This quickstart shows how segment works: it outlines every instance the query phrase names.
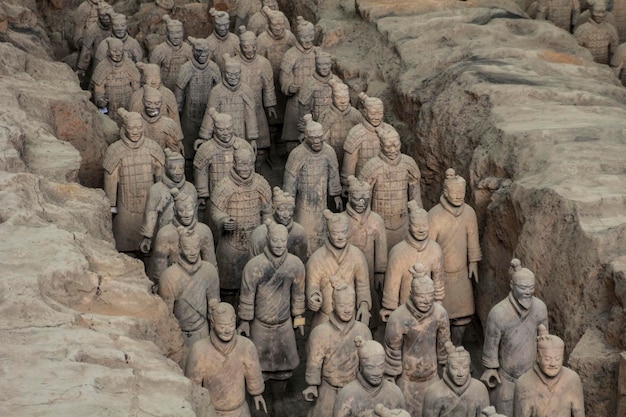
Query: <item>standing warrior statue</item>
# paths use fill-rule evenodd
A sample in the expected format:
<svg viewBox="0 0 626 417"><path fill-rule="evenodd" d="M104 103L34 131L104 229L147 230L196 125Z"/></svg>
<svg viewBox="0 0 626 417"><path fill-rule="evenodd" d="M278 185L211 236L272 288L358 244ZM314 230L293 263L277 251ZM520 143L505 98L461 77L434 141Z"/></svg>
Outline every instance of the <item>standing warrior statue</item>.
<svg viewBox="0 0 626 417"><path fill-rule="evenodd" d="M161 114L163 99L160 91L149 86L144 86L143 108L141 114L144 121L144 132L146 136L155 141L164 149L168 149L173 152L180 152L184 157L183 136L179 123L166 116Z"/></svg>
<svg viewBox="0 0 626 417"><path fill-rule="evenodd" d="M148 64L141 62L137 62L136 66L139 70L142 76L141 81L143 86L138 89L132 94L128 105L130 111L141 113L144 107L143 102L144 86L149 86L160 91L162 96L161 114L165 115L180 124L177 101L174 93L161 83L160 67L155 64Z"/></svg>
<svg viewBox="0 0 626 417"><path fill-rule="evenodd" d="M595 62L608 65L617 49L619 44L619 37L617 31L614 26L605 21L606 15L606 3L602 0L597 0L592 4L591 13L591 20L583 24L575 30L574 35L580 46L587 48L592 55Z"/></svg>
<svg viewBox="0 0 626 417"><path fill-rule="evenodd" d="M74 14L73 19L74 23L73 42L74 47L78 50L81 48L85 30L92 24L98 22L98 6L99 0L85 0L79 5Z"/></svg>
<svg viewBox="0 0 626 417"><path fill-rule="evenodd" d="M547 20L551 22L556 26L566 31L571 33L572 29L576 23L580 15L580 4L579 0L540 0L538 3L538 8L536 18L538 20Z"/></svg>
<svg viewBox="0 0 626 417"><path fill-rule="evenodd" d="M267 30L269 17L267 12L267 8L268 9L275 12L279 11L278 4L277 0L262 0L262 8L257 12L251 16L246 26L254 33L258 36L259 35ZM291 31L289 20L283 15L283 24L286 30Z"/></svg>
<svg viewBox="0 0 626 417"><path fill-rule="evenodd" d="M112 36L111 16L114 12L110 4L103 0L99 0L97 8L97 21L88 26L84 32L81 47L78 55L77 68L76 73L80 81L82 86L87 86L90 82L95 65L94 58L97 49L102 41Z"/></svg>
<svg viewBox="0 0 626 417"><path fill-rule="evenodd" d="M239 46L240 41L236 35L229 32L230 24L230 17L228 12L224 11L218 11L214 8L210 8L209 13L213 18L213 32L208 36L209 48L211 52L210 59L215 62L222 71L226 70L224 64L225 64L224 55L227 54L234 56L239 55L240 51Z"/></svg>
<svg viewBox="0 0 626 417"><path fill-rule="evenodd" d="M140 62L143 58L143 52L140 45L133 37L129 36L128 32L127 17L123 14L113 13L110 18L111 20L111 28L112 36L122 41L124 45L124 52L126 57L135 63ZM105 59L107 55L108 45L102 40L95 51L95 65Z"/></svg>
<svg viewBox="0 0 626 417"><path fill-rule="evenodd" d="M193 58L192 48L188 43L184 42L184 31L182 22L178 20L173 19L168 15L164 15L163 18L167 25L167 39L156 47L152 52L150 56L150 63L159 65L161 69L161 79L163 84L169 89L174 91L179 71L183 64Z"/></svg>
<svg viewBox="0 0 626 417"><path fill-rule="evenodd" d="M331 55L319 49L315 49L315 72L310 76L306 77L297 95L299 111L299 119L298 128L299 132L303 132L304 126L303 116L311 113L313 120L318 121L320 114L332 104L332 89L330 84L331 80L341 81L331 73L332 63Z"/></svg>

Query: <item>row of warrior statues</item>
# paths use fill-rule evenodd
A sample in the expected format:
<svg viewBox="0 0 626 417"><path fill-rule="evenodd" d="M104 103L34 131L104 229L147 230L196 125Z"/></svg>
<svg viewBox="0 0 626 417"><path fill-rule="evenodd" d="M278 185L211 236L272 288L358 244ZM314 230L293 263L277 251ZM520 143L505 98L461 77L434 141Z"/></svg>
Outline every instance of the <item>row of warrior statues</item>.
<svg viewBox="0 0 626 417"><path fill-rule="evenodd" d="M476 213L465 201L466 181L451 168L444 172L441 201L427 212L422 205L419 168L414 158L402 153L399 133L384 121L383 101L360 93L358 109L351 106L349 89L332 71L332 57L314 45L315 26L299 16L292 26L273 0L263 0L263 7L247 20L257 28L232 34L229 13L212 9L213 33L207 38L184 38L183 23L164 14L167 38L150 51L149 63L143 63L143 48L127 33L126 16L114 13L106 2L85 1L77 16L94 16L85 12L90 6L96 19L89 25L77 21L78 76L92 92L95 105L120 125L120 139L109 146L103 159L105 192L110 201L117 250L146 253L147 274L180 325L185 349L179 361L189 379L209 390L216 417L249 416L248 395L257 410L267 408L263 394L269 386L275 415L287 415L281 407L287 384L299 362L295 332L305 333L305 316L311 321L307 343L304 399L313 403L309 417L378 416L442 417L447 416L584 417L582 386L578 375L563 366L564 341L548 332L547 307L534 296L535 276L515 259L511 262L509 295L490 310L481 361L485 369L480 382L470 376L470 354L462 347L464 333L475 311L472 280L478 281L478 263L481 259ZM272 188L259 171L274 142L269 126L283 126L280 141L288 153L281 187Z"/></svg>

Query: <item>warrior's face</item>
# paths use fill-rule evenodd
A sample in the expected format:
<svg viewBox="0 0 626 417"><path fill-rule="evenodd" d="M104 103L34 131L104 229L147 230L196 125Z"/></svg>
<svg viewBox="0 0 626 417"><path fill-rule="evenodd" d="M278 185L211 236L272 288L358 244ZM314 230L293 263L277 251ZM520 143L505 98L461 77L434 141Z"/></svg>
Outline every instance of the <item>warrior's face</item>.
<svg viewBox="0 0 626 417"><path fill-rule="evenodd" d="M308 132L305 137L305 139L310 148L315 152L319 152L322 150L323 146L323 132L319 132L315 131L317 132Z"/></svg>
<svg viewBox="0 0 626 417"><path fill-rule="evenodd" d="M168 178L177 183L184 179L184 159L176 159L170 161L168 160L165 167L165 171Z"/></svg>
<svg viewBox="0 0 626 417"><path fill-rule="evenodd" d="M263 6L267 6L268 7L272 10L277 11L278 9L278 5L277 0L263 0L262 2Z"/></svg>
<svg viewBox="0 0 626 417"><path fill-rule="evenodd" d="M535 289L535 282L534 277L527 277L514 279L511 283L511 290L514 297L523 307L527 309L530 308Z"/></svg>
<svg viewBox="0 0 626 417"><path fill-rule="evenodd" d="M257 49L257 45L256 41L252 42L248 41L244 42L240 43L241 52L244 57L249 60L253 59L256 55Z"/></svg>
<svg viewBox="0 0 626 417"><path fill-rule="evenodd" d="M240 69L238 70L230 70L224 71L224 77L226 81L227 84L231 87L235 87L240 84L241 76L241 71Z"/></svg>
<svg viewBox="0 0 626 417"><path fill-rule="evenodd" d="M100 12L99 10L98 17L99 21L102 26L108 27L111 23L110 11L106 11Z"/></svg>
<svg viewBox="0 0 626 417"><path fill-rule="evenodd" d="M465 185L461 184L454 184L452 185L444 186L444 196L448 202L452 205L456 207L460 207L464 204L465 194Z"/></svg>
<svg viewBox="0 0 626 417"><path fill-rule="evenodd" d="M142 119L138 117L134 117L129 119L124 125L127 138L133 142L139 141L143 135L144 128Z"/></svg>
<svg viewBox="0 0 626 417"><path fill-rule="evenodd" d="M191 200L192 199L188 199L181 202L177 202L174 207L175 214L178 220L183 226L187 226L191 225L195 217L195 206Z"/></svg>
<svg viewBox="0 0 626 417"><path fill-rule="evenodd" d="M209 58L210 52L209 48L194 48L193 51L193 55L195 60L200 64L205 64Z"/></svg>
<svg viewBox="0 0 626 417"><path fill-rule="evenodd" d="M244 180L249 178L254 172L254 165L255 163L254 158L250 157L242 157L238 159L235 159L234 168L237 174Z"/></svg>
<svg viewBox="0 0 626 417"><path fill-rule="evenodd" d="M606 8L602 5L595 5L592 7L591 14L592 20L599 24L603 22L605 20L606 14Z"/></svg>
<svg viewBox="0 0 626 417"><path fill-rule="evenodd" d="M549 377L556 377L560 372L562 367L563 361L563 348L539 348L537 355L537 362L542 372Z"/></svg>
<svg viewBox="0 0 626 417"><path fill-rule="evenodd" d="M340 291L333 294L333 300L332 302L333 310L338 318L343 322L348 322L353 319L355 312L355 307L356 299L354 293L346 291Z"/></svg>
<svg viewBox="0 0 626 417"><path fill-rule="evenodd" d="M325 77L329 76L331 72L332 64L332 63L325 60L321 61L316 61L315 65L316 67L316 71L320 76Z"/></svg>
<svg viewBox="0 0 626 417"><path fill-rule="evenodd" d="M412 301L417 308L420 312L425 313L429 311L433 305L434 301L434 290L421 288L413 286L410 295Z"/></svg>
<svg viewBox="0 0 626 417"><path fill-rule="evenodd" d="M329 225L327 234L330 242L335 248L342 249L347 245L348 239L348 224L343 222L336 222Z"/></svg>
<svg viewBox="0 0 626 417"><path fill-rule="evenodd" d="M123 46L114 45L109 47L109 56L111 60L117 63L121 62L123 60L124 56L124 51Z"/></svg>
<svg viewBox="0 0 626 417"><path fill-rule="evenodd" d="M231 139L233 135L233 130L232 123L228 124L218 125L216 122L214 130L215 136L220 142L225 143L226 143L231 140Z"/></svg>
<svg viewBox="0 0 626 417"><path fill-rule="evenodd" d="M371 197L371 193L367 191L353 191L349 193L349 202L351 207L359 214L363 214L369 206Z"/></svg>
<svg viewBox="0 0 626 417"><path fill-rule="evenodd" d="M387 136L381 139L381 146L383 154L390 160L396 160L400 154L401 144L399 136L393 135Z"/></svg>
<svg viewBox="0 0 626 417"><path fill-rule="evenodd" d="M160 73L150 73L148 74L144 74L144 83L149 86L156 89L160 89L161 85L161 80Z"/></svg>
<svg viewBox="0 0 626 417"><path fill-rule="evenodd" d="M298 40L303 49L307 50L313 47L313 43L315 35L315 30L306 29L298 32Z"/></svg>
<svg viewBox="0 0 626 417"><path fill-rule="evenodd" d="M280 224L286 226L292 221L295 209L295 205L290 203L283 203L276 206L274 212L274 219Z"/></svg>
<svg viewBox="0 0 626 417"><path fill-rule="evenodd" d="M212 318L212 329L220 340L224 342L228 342L231 341L235 334L236 324L236 318L234 313L225 313L219 314Z"/></svg>
<svg viewBox="0 0 626 417"><path fill-rule="evenodd" d="M383 380L385 364L385 356L375 356L367 358L362 358L360 361L360 371L363 377L369 384L373 386L377 386L381 384Z"/></svg>
<svg viewBox="0 0 626 417"><path fill-rule="evenodd" d="M458 386L462 386L466 384L470 376L470 361L469 357L457 357L453 358L448 358L447 371L448 376L453 383Z"/></svg>
<svg viewBox="0 0 626 417"><path fill-rule="evenodd" d="M277 37L278 38L283 36L285 32L285 25L284 20L281 15L281 17L279 18L275 18L273 17L269 19L269 28L273 36Z"/></svg>
<svg viewBox="0 0 626 417"><path fill-rule="evenodd" d="M180 239L180 244L179 244L181 256L189 263L193 264L197 263L200 259L200 244L199 240L193 239Z"/></svg>
<svg viewBox="0 0 626 417"><path fill-rule="evenodd" d="M167 34L168 39L172 45L177 46L181 45L183 41L184 37L184 31L182 27L178 27L174 28L168 29Z"/></svg>
<svg viewBox="0 0 626 417"><path fill-rule="evenodd" d="M162 103L162 99L152 98L148 99L144 98L143 100L144 110L146 114L150 117L155 117L159 115L161 110Z"/></svg>
<svg viewBox="0 0 626 417"><path fill-rule="evenodd" d="M127 30L127 22L124 20L120 21L116 21L116 22L112 24L112 31L113 35L117 38L122 39L126 36Z"/></svg>
<svg viewBox="0 0 626 417"><path fill-rule="evenodd" d="M228 21L224 22L215 22L214 25L214 30L216 34L220 37L222 37L226 36L229 30L230 23Z"/></svg>
<svg viewBox="0 0 626 417"><path fill-rule="evenodd" d="M367 120L372 126L377 127L382 123L384 115L384 109L382 106L374 105L370 105L365 107L365 116Z"/></svg>
<svg viewBox="0 0 626 417"><path fill-rule="evenodd" d="M412 237L419 241L424 241L428 238L429 230L429 222L427 216L415 216L409 218L409 231Z"/></svg>
<svg viewBox="0 0 626 417"><path fill-rule="evenodd" d="M340 111L344 111L347 110L350 104L350 99L349 94L339 93L341 94L333 94L333 102L336 108L337 107Z"/></svg>
<svg viewBox="0 0 626 417"><path fill-rule="evenodd" d="M282 228L277 230L275 229L268 233L268 245L273 255L279 257L285 254L287 249L288 234L286 230Z"/></svg>

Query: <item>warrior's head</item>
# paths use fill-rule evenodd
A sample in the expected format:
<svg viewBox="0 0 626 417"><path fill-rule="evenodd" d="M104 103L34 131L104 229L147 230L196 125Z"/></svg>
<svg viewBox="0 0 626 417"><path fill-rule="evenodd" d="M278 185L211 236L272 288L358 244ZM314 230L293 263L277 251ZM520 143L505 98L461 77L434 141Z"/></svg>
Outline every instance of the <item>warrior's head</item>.
<svg viewBox="0 0 626 417"><path fill-rule="evenodd" d="M372 386L378 386L383 382L386 356L383 346L378 342L371 340L366 341L360 336L355 337L355 345L357 346L359 359L359 371L365 382Z"/></svg>
<svg viewBox="0 0 626 417"><path fill-rule="evenodd" d="M420 312L425 313L431 309L434 303L434 284L431 278L428 276L422 263L417 263L411 267L409 271L412 276L410 298L414 305Z"/></svg>
<svg viewBox="0 0 626 417"><path fill-rule="evenodd" d="M537 356L536 361L542 373L549 378L553 378L559 375L563 365L564 349L564 341L557 336L549 334L547 329L542 323L538 326L537 349Z"/></svg>
<svg viewBox="0 0 626 417"><path fill-rule="evenodd" d="M446 170L443 190L443 194L446 200L452 205L456 207L461 207L464 203L466 188L466 183L464 178L456 174L454 169L450 168Z"/></svg>
<svg viewBox="0 0 626 417"><path fill-rule="evenodd" d="M273 187L273 216L275 221L280 224L287 226L292 222L295 208L295 197L289 193L282 190L279 186Z"/></svg>

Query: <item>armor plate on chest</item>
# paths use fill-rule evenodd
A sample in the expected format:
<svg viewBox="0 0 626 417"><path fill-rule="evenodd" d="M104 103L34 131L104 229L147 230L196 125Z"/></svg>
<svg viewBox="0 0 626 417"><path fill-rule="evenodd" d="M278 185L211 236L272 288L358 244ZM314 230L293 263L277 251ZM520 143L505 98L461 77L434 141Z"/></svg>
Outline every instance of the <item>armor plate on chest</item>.
<svg viewBox="0 0 626 417"><path fill-rule="evenodd" d="M407 222L407 207L408 199L407 194L408 180L406 170L401 168L401 166L392 166L384 163L383 169L378 175L375 189L373 190L372 203L372 210L379 214L383 219L387 229L395 230Z"/></svg>
<svg viewBox="0 0 626 417"><path fill-rule="evenodd" d="M197 123L201 123L205 112L209 96L213 86L213 78L210 68L206 68L206 70L202 71L195 69L193 70L193 74L186 88L185 95L185 105L186 117L190 120Z"/></svg>
<svg viewBox="0 0 626 417"><path fill-rule="evenodd" d="M252 232L261 222L261 209L259 195L257 191L252 187L240 187L238 191L232 194L226 206L226 212L236 221L236 227L232 234L225 235L232 246L239 250L247 250L249 237Z"/></svg>
<svg viewBox="0 0 626 417"><path fill-rule="evenodd" d="M120 187L118 199L120 204L129 211L135 213L141 213L144 211L146 198L149 190L153 182L152 159L147 149L138 148L140 149L129 149L120 162L119 181Z"/></svg>
<svg viewBox="0 0 626 417"><path fill-rule="evenodd" d="M328 162L324 157L315 155L308 158L302 166L299 175L297 197L303 210L311 212L319 212L319 206L321 201L326 206L328 175Z"/></svg>

